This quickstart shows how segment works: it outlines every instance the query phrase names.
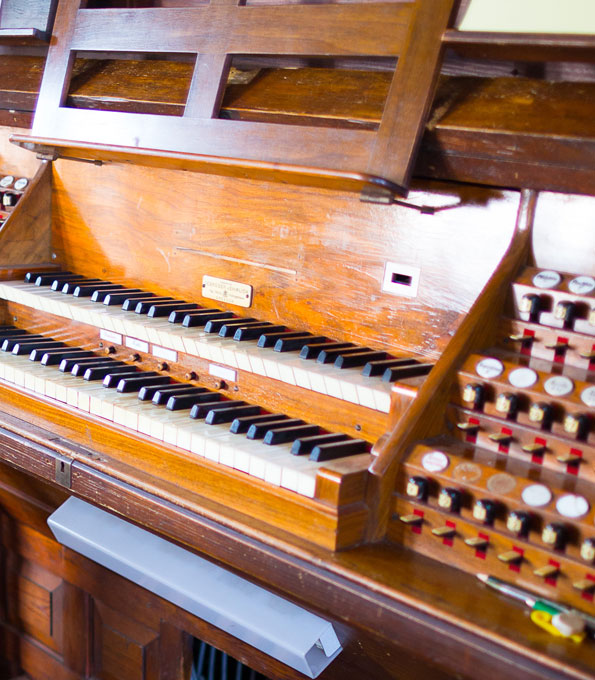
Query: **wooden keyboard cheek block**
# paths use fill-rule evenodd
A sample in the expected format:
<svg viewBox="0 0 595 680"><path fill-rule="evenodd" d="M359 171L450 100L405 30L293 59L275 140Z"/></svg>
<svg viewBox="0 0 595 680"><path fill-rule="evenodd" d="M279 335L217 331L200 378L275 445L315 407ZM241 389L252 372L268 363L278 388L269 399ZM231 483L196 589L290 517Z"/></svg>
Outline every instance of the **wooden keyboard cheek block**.
<svg viewBox="0 0 595 680"><path fill-rule="evenodd" d="M35 422L50 431L73 459L77 459L76 449L69 450L65 440L77 442L87 449L99 453L97 457L81 456L85 463L140 488L166 499L174 489L178 489L186 505L200 512L212 513L231 514L235 521L243 515L265 526L273 522L273 526L283 532L288 532L329 549L336 549L360 542L367 514L362 498L364 489L365 467L353 462L354 471L337 477L334 473L323 474L318 487L319 495L316 500L299 497L294 493L266 484L239 472L216 464L138 434L133 435L119 426L89 415L83 416L64 404L56 405L38 397L32 398L3 384L0 399L3 411L17 418L21 417L24 410L35 415ZM3 457L20 468L22 464L19 454L3 447ZM54 471L47 471L53 480Z"/></svg>

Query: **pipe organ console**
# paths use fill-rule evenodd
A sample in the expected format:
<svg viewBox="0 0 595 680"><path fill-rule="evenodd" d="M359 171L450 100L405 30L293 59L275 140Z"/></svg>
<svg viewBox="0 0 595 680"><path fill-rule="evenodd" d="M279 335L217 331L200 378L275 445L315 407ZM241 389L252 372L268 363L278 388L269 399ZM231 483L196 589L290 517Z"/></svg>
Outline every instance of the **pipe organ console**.
<svg viewBox="0 0 595 680"><path fill-rule="evenodd" d="M593 142L592 103L579 111L588 123L572 138L563 121L541 120L542 146L529 142L499 108L489 105L494 130L513 139L506 153L486 139L489 120L477 123L477 98L453 96L452 87L470 88L466 78L446 79L451 53L438 81L445 46L496 58L592 60L592 42L552 38L550 47L455 30L457 5L449 0L334 4L80 2L64 0L35 7L53 33L46 51L41 30L0 29L24 84L12 119L28 125L32 90L40 92L32 131L0 127L0 677L188 680L201 677L326 678L593 678L593 631L581 644L540 631L517 602L488 590L475 575L493 576L541 600L595 616L595 239L592 228L595 187L586 160ZM505 106L540 108L534 99L545 83L510 84ZM306 101L298 80L323 97L327 112ZM47 61L42 82L32 85L32 59Z"/></svg>

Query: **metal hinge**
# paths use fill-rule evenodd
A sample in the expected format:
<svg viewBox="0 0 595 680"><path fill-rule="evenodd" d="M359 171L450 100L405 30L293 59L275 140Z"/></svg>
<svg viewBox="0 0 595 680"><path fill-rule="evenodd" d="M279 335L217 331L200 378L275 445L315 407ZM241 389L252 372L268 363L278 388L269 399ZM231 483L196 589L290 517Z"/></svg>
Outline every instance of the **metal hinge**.
<svg viewBox="0 0 595 680"><path fill-rule="evenodd" d="M56 454L55 465L55 480L59 485L71 490L71 485L72 473L71 469L72 465L72 459Z"/></svg>
<svg viewBox="0 0 595 680"><path fill-rule="evenodd" d="M363 188L360 194L360 201L382 205L396 205L418 211L422 214L434 215L437 210L435 207L426 205L418 205L397 199L392 191L386 188L373 186Z"/></svg>

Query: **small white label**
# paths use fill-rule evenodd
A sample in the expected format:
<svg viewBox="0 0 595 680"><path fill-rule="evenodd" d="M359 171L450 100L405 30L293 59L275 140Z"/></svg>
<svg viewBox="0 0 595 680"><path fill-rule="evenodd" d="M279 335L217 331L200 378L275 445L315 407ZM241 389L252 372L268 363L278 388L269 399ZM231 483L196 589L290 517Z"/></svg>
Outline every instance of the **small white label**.
<svg viewBox="0 0 595 680"><path fill-rule="evenodd" d="M220 378L227 381L232 382L236 382L237 378L237 373L232 369L214 364L209 364L209 375Z"/></svg>
<svg viewBox="0 0 595 680"><path fill-rule="evenodd" d="M553 288L557 286L561 282L561 278L560 274L554 271L548 270L544 270L535 275L532 280L534 285L539 288L544 289Z"/></svg>
<svg viewBox="0 0 595 680"><path fill-rule="evenodd" d="M3 177L0 181L0 186L4 188L8 187L13 183L14 179L14 177L10 175L8 175Z"/></svg>
<svg viewBox="0 0 595 680"><path fill-rule="evenodd" d="M488 357L478 362L476 366L476 371L478 375L486 379L492 379L501 375L504 370L504 366L502 362L496 358Z"/></svg>
<svg viewBox="0 0 595 680"><path fill-rule="evenodd" d="M586 405L590 407L595 408L595 386L592 386L585 389L581 394L581 399Z"/></svg>
<svg viewBox="0 0 595 680"><path fill-rule="evenodd" d="M156 357L164 359L173 363L177 363L177 352L173 350L159 346L153 344L152 349L152 354Z"/></svg>
<svg viewBox="0 0 595 680"><path fill-rule="evenodd" d="M562 515L569 518L579 518L588 513L590 507L587 499L582 496L570 494L568 494L559 498L556 503L556 510Z"/></svg>
<svg viewBox="0 0 595 680"><path fill-rule="evenodd" d="M139 351L147 353L149 352L149 344L146 342L139 339L130 337L125 337L125 345L130 348Z"/></svg>
<svg viewBox="0 0 595 680"><path fill-rule="evenodd" d="M565 376L553 376L546 380L544 387L545 391L552 396L565 396L569 394L573 391L574 387L573 381Z"/></svg>
<svg viewBox="0 0 595 680"><path fill-rule="evenodd" d="M533 370L529 368L522 367L514 370L508 375L508 380L510 384L518 388L526 388L530 387L536 383L538 379L537 373Z"/></svg>
<svg viewBox="0 0 595 680"><path fill-rule="evenodd" d="M539 484L533 484L524 488L521 495L524 502L526 504L533 507L542 507L548 504L552 498L552 493L546 486Z"/></svg>
<svg viewBox="0 0 595 680"><path fill-rule="evenodd" d="M100 338L114 344L122 344L122 335L105 329L100 329Z"/></svg>
<svg viewBox="0 0 595 680"><path fill-rule="evenodd" d="M568 285L569 290L575 294L584 295L591 293L595 288L595 279L589 276L578 276L571 280Z"/></svg>
<svg viewBox="0 0 595 680"><path fill-rule="evenodd" d="M225 302L235 305L248 308L252 303L252 293L253 289L250 285L214 277L208 275L204 275L202 285L202 295L207 298Z"/></svg>
<svg viewBox="0 0 595 680"><path fill-rule="evenodd" d="M28 179L24 178L20 178L15 182L14 187L15 189L20 191L24 189L27 185L28 183Z"/></svg>
<svg viewBox="0 0 595 680"><path fill-rule="evenodd" d="M449 459L447 455L440 451L433 451L425 454L422 458L422 465L428 472L443 472L449 465Z"/></svg>

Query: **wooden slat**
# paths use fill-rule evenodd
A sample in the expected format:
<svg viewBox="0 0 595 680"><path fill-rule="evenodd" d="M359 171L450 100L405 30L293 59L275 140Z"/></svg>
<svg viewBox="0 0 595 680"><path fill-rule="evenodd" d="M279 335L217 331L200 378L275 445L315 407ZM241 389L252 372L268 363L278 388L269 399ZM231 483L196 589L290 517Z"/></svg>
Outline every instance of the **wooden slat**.
<svg viewBox="0 0 595 680"><path fill-rule="evenodd" d="M461 31L452 29L446 31L443 38L444 44L460 53L477 58L485 58L506 59L524 61L562 61L595 62L595 35L579 35L508 33Z"/></svg>
<svg viewBox="0 0 595 680"><path fill-rule="evenodd" d="M215 4L192 8L117 10L82 10L78 13L70 49L82 51L95 51L177 53L273 54L347 56L363 55L396 56L403 48L414 2L398 3L254 6L243 7ZM438 5L446 4L439 0Z"/></svg>
<svg viewBox="0 0 595 680"><path fill-rule="evenodd" d="M130 10L80 10L80 0L62 0L58 10L54 40L51 46L34 123L34 136L70 141L74 130L79 142L103 145L105 154L114 146L128 146L131 157L142 163L140 150L147 149L201 156L217 170L224 164L243 177L256 171L245 162L256 163L274 173L298 175L298 182L311 177L316 184L355 176L357 189L366 184L378 185L392 193L402 193L409 181L413 158L430 101L441 48L440 38L449 18L453 0L350 4L242 6L215 2L194 8L154 8ZM254 123L238 127L231 122L208 119L216 114L230 55L257 55L261 54L328 57L398 57L398 65L385 109L385 115L377 133L357 136L325 128L322 134L304 126L298 137L291 127L276 127L278 123ZM75 52L95 51L199 54L185 118L162 121L145 115L141 118L130 113L97 112L94 116L64 107Z"/></svg>

